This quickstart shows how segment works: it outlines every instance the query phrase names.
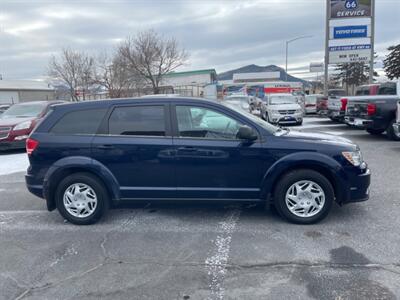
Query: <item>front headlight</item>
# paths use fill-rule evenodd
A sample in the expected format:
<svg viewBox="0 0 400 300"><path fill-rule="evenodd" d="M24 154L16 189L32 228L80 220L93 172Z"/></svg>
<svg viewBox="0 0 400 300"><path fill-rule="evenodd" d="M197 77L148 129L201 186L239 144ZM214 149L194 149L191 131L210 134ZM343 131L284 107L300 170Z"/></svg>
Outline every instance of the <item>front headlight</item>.
<svg viewBox="0 0 400 300"><path fill-rule="evenodd" d="M353 165L358 167L359 166L362 164L363 160L362 156L361 151L357 151L353 152L342 152L342 155Z"/></svg>
<svg viewBox="0 0 400 300"><path fill-rule="evenodd" d="M22 130L30 128L30 127L32 124L32 122L30 121L26 121L21 123L20 123L13 128L14 131L18 130Z"/></svg>
<svg viewBox="0 0 400 300"><path fill-rule="evenodd" d="M303 113L303 110L301 109L297 109L295 112L296 114Z"/></svg>

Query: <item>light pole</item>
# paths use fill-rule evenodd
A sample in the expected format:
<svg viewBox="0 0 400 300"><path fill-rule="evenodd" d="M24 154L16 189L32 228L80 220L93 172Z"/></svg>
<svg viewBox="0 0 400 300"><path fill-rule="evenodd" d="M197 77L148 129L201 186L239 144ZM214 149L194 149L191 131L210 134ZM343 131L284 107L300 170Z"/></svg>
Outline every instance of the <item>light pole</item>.
<svg viewBox="0 0 400 300"><path fill-rule="evenodd" d="M285 69L286 75L286 82L288 79L288 49L289 43L293 42L300 39L310 38L313 36L311 35L307 35L305 36L300 36L293 39L289 40L286 41L286 65Z"/></svg>

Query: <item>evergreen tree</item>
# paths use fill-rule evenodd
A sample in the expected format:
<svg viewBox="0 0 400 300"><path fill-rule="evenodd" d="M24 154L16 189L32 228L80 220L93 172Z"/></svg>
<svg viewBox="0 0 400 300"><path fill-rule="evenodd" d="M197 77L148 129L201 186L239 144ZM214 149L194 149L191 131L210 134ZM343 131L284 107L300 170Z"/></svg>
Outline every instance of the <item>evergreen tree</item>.
<svg viewBox="0 0 400 300"><path fill-rule="evenodd" d="M400 44L399 44L395 46L390 46L388 49L390 52L386 57L384 61L384 69L388 78L391 79L400 78Z"/></svg>

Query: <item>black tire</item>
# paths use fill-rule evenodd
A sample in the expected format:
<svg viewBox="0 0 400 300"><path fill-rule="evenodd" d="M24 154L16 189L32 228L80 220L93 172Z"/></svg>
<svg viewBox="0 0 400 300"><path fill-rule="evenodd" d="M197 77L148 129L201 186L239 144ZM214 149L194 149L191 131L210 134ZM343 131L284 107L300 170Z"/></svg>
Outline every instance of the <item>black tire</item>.
<svg viewBox="0 0 400 300"><path fill-rule="evenodd" d="M301 121L296 123L296 125L302 126L301 125L303 124L303 120L301 120Z"/></svg>
<svg viewBox="0 0 400 300"><path fill-rule="evenodd" d="M394 131L393 124L395 123L395 119L393 119L390 123L386 131L387 138L394 141L400 141L400 136L397 136Z"/></svg>
<svg viewBox="0 0 400 300"><path fill-rule="evenodd" d="M385 130L383 129L366 129L367 132L372 135L378 135L382 134Z"/></svg>
<svg viewBox="0 0 400 300"><path fill-rule="evenodd" d="M334 201L334 191L331 184L327 178L318 172L307 169L298 169L290 172L286 174L279 180L273 196L275 206L279 214L285 219L292 223L301 224L311 224L319 222L327 216L331 208ZM309 180L314 182L320 186L325 195L325 203L321 210L316 214L310 217L300 217L291 212L286 204L285 198L288 190L293 184L303 180Z"/></svg>
<svg viewBox="0 0 400 300"><path fill-rule="evenodd" d="M76 173L70 175L65 178L58 184L55 195L55 202L58 210L61 215L67 220L71 223L78 225L88 225L96 223L107 211L109 207L109 198L108 194L101 181L97 178L89 173ZM67 211L64 205L63 200L65 190L74 183L82 183L87 185L94 190L97 198L97 205L93 213L87 217L82 218L74 216Z"/></svg>

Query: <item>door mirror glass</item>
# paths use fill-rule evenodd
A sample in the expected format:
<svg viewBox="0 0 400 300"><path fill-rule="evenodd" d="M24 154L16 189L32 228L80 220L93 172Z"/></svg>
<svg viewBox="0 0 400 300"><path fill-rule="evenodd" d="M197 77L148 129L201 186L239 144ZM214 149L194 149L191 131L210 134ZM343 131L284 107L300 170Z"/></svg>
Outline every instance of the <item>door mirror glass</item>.
<svg viewBox="0 0 400 300"><path fill-rule="evenodd" d="M255 131L250 127L246 125L244 125L240 127L238 131L237 136L240 139L249 141L253 141L257 139L257 135Z"/></svg>

